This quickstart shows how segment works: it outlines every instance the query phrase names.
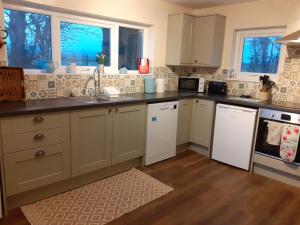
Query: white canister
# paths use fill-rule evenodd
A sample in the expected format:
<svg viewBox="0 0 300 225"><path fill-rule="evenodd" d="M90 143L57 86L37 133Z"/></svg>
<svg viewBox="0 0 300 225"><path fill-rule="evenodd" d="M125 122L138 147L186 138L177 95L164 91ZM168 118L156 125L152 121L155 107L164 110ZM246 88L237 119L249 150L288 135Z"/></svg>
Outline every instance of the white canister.
<svg viewBox="0 0 300 225"><path fill-rule="evenodd" d="M159 93L164 93L164 79L160 78L159 78L157 79L156 80L156 92Z"/></svg>

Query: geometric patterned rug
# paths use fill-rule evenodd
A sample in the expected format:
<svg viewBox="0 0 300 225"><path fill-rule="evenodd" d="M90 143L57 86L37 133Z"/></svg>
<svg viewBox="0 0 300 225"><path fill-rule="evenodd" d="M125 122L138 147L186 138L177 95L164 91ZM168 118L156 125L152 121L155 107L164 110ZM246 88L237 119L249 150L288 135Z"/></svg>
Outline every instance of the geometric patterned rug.
<svg viewBox="0 0 300 225"><path fill-rule="evenodd" d="M136 169L131 169L127 171L84 186L53 197L48 198L30 205L23 206L21 209L29 222L33 225L103 225L135 209L168 193L174 189L164 184L152 177Z"/></svg>

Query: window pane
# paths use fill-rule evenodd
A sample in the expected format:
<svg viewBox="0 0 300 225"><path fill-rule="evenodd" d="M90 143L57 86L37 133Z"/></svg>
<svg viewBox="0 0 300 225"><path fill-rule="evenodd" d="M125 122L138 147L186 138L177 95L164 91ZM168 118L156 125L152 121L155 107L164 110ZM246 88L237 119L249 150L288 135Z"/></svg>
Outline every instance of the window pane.
<svg viewBox="0 0 300 225"><path fill-rule="evenodd" d="M260 73L266 73L275 74L277 73L279 60L280 55L281 45L275 42L281 37L279 36L271 36L269 37L248 37L244 38L243 52L242 59L241 68L241 72Z"/></svg>
<svg viewBox="0 0 300 225"><path fill-rule="evenodd" d="M34 69L43 68L46 61L52 60L51 33L51 16L34 13L31 13L13 10L5 9L4 12L5 28L8 33L7 45L8 61L8 66L13 66L22 67L28 69Z"/></svg>
<svg viewBox="0 0 300 225"><path fill-rule="evenodd" d="M125 66L127 69L132 70L136 70L138 69L137 64L137 60L138 58L142 58L143 54L143 30L128 28L124 27L120 27L119 30L119 66L118 64L119 69Z"/></svg>
<svg viewBox="0 0 300 225"><path fill-rule="evenodd" d="M110 29L106 28L102 28L97 26L86 25L66 22L61 22L60 25L61 34L60 32L61 42L61 64L67 66L74 62L79 66L97 66L96 58L96 54L100 53L104 53L106 55L105 62L105 66L110 66Z"/></svg>

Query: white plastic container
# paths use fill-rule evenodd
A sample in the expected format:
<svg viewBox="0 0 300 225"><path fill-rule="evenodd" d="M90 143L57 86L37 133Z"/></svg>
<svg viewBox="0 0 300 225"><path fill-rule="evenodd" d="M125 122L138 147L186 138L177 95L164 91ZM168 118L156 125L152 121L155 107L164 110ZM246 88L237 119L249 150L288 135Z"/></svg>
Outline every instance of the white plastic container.
<svg viewBox="0 0 300 225"><path fill-rule="evenodd" d="M156 92L159 93L164 93L164 79L160 78L159 78L157 79L156 80Z"/></svg>

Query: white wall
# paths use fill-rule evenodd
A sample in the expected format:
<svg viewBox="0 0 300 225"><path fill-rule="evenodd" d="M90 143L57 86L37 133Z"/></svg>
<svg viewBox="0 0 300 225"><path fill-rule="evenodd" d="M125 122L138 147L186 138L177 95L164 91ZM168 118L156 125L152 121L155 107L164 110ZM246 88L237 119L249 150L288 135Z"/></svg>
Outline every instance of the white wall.
<svg viewBox="0 0 300 225"><path fill-rule="evenodd" d="M123 20L135 22L152 25L150 32L153 47L153 51L147 56L153 59L152 65L161 66L165 65L166 40L167 24L167 20L168 14L187 12L191 12L191 10L170 4L160 0L62 0L25 0L23 1L17 1L29 4L40 4L41 6L52 7L77 11L113 18L119 20ZM7 0L4 2L11 2L14 0Z"/></svg>
<svg viewBox="0 0 300 225"><path fill-rule="evenodd" d="M193 14L199 15L208 14L212 14L216 13L224 15L227 17L226 23L226 27L222 63L222 68L232 68L232 66L234 47L233 41L234 37L234 32L236 29L255 28L266 27L287 26L287 33L300 29L300 0L259 0L257 1L216 7L199 10L195 10Z"/></svg>

